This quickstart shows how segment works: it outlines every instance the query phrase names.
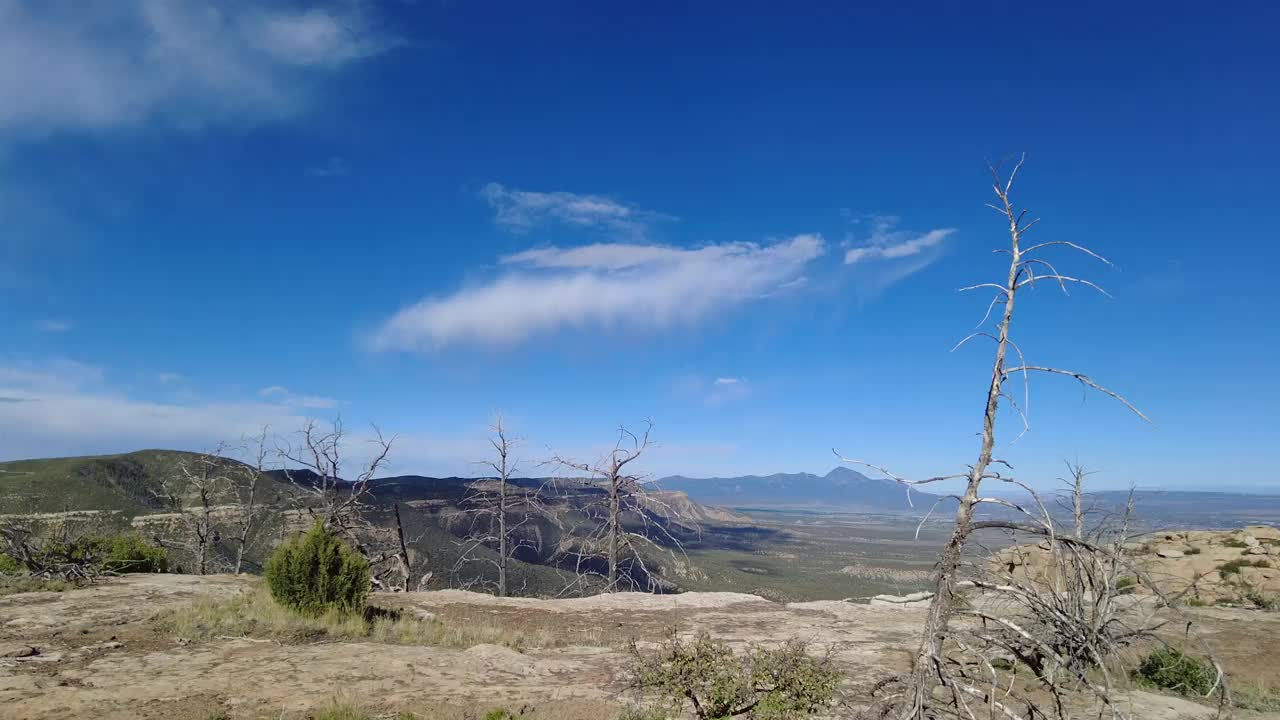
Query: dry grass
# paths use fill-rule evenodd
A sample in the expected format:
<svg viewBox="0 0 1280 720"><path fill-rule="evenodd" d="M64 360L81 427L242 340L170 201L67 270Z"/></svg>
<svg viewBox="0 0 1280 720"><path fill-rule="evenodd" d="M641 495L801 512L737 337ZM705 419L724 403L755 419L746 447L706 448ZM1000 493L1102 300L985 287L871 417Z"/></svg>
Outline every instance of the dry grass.
<svg viewBox="0 0 1280 720"><path fill-rule="evenodd" d="M547 631L524 631L479 624L449 624L433 619L427 620L406 616L403 612L372 607L362 613L346 613L334 611L318 616L307 616L277 604L265 588L259 587L229 598L205 597L187 605L158 612L151 620L161 632L194 641L234 637L274 640L283 643L300 643L322 641L359 641L406 645L423 645L464 648L482 644L495 644L517 649L566 646L562 639Z"/></svg>
<svg viewBox="0 0 1280 720"><path fill-rule="evenodd" d="M25 575L0 575L0 596L34 592L61 592L80 587L76 584L65 580L34 577Z"/></svg>

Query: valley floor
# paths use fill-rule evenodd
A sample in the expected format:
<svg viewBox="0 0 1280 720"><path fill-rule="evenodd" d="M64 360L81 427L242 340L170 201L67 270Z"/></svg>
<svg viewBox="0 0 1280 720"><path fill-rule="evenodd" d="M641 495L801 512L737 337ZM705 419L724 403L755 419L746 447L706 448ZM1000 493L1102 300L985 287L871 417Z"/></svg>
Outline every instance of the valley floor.
<svg viewBox="0 0 1280 720"><path fill-rule="evenodd" d="M376 596L376 602L414 616L433 617L447 626L499 628L521 637L544 639L520 650L495 644L452 647L342 641L293 644L236 636L189 640L158 631L151 619L157 612L211 596L230 597L253 590L258 580L229 576L133 575L66 592L23 593L0 598L0 656L0 670L0 715L18 720L93 718L101 720L205 720L209 717L298 719L340 698L379 713L416 712L432 718L477 718L490 708L528 709L527 717L566 720L598 720L612 716L628 701L625 671L629 641L656 642L673 626L684 632L703 630L734 643L774 643L793 638L808 639L816 652L829 651L848 674L854 698L889 671L904 669L923 619L923 610L876 607L831 601L781 604L738 593L696 593L662 596L627 594L563 600L503 599L456 590ZM1198 611L1204 627L1233 670L1271 676L1280 658L1280 615L1216 608ZM1206 717L1205 708L1180 699L1135 692L1138 718Z"/></svg>

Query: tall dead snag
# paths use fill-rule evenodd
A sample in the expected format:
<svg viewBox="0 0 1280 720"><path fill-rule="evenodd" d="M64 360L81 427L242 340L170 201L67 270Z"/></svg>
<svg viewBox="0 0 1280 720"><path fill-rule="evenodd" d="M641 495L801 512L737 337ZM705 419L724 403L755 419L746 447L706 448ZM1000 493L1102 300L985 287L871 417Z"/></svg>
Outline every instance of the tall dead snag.
<svg viewBox="0 0 1280 720"><path fill-rule="evenodd" d="M1110 266L1109 260L1083 246L1062 239L1026 245L1023 238L1040 220L1026 220L1027 211L1016 208L1011 196L1013 184L1025 158L1025 154L1005 179L996 167L991 167L996 204L988 204L1006 220L1010 244L995 251L1009 257L1007 272L1002 282L987 282L961 289L995 291L979 328L999 309L994 330L978 330L959 342L956 349L979 337L995 342L995 354L983 408L981 444L976 460L966 472L910 481L873 464L841 457L844 461L870 467L907 486L909 495L911 486L947 480L965 480L963 494L946 496L958 502L954 528L937 565L933 597L908 690L899 709L901 718L931 718L941 713L972 717L967 686L956 683L944 646L950 635L950 623L957 613L957 587L963 554L975 529L975 513L981 504L1008 505L1007 501L980 495L983 481L1019 482L994 468L1011 469L1007 462L994 456L998 412L1002 401L1007 399L1023 421L1024 433L1028 428L1025 406L1031 372L1066 376L1115 399L1143 419L1147 419L1133 404L1118 394L1102 386L1083 373L1053 367L1028 364L1011 336L1015 307L1019 292L1040 282L1056 284L1065 294L1069 285L1080 285L1105 293L1098 285L1088 280L1061 273L1051 262L1043 258L1045 251L1059 248L1074 251ZM1021 405L1005 389L1006 382L1013 376L1022 376L1025 396ZM1018 358L1013 364L1007 361L1011 352ZM1002 715L1021 717L1010 710ZM939 697L946 698L940 706Z"/></svg>
<svg viewBox="0 0 1280 720"><path fill-rule="evenodd" d="M233 492L239 505L238 530L233 538L236 548L233 572L238 575L242 570L246 549L258 527L261 513L263 509L259 492L268 453L266 442L268 429L264 427L259 434L246 440L246 463L236 468L232 475Z"/></svg>
<svg viewBox="0 0 1280 720"><path fill-rule="evenodd" d="M502 416L498 414L491 428L492 458L479 463L492 475L471 482L461 503L461 512L456 516L466 523L466 533L461 542L461 552L452 572L456 574L475 563L489 563L493 568L497 579L491 585L498 596L508 596L511 561L523 551L541 554L541 535L534 526L532 534L524 530L538 518L555 519L541 501L541 486L532 489L512 479L520 464L513 454L520 441L509 434ZM481 578L464 583L469 586L489 583Z"/></svg>
<svg viewBox="0 0 1280 720"><path fill-rule="evenodd" d="M667 527L676 520L676 513L656 489L651 478L631 471L631 467L650 447L651 422L647 420L643 431L637 434L624 427L619 428L614 447L594 464L578 462L556 455L551 462L580 474L586 485L582 490L598 492L599 498L586 501L582 511L596 523L584 533L567 538L560 553L571 558L578 585L586 586L592 579L605 581L605 591L614 592L621 589L655 591L663 589L661 583L646 561L643 550L669 555L674 563L679 563L677 552L683 553L683 544Z"/></svg>

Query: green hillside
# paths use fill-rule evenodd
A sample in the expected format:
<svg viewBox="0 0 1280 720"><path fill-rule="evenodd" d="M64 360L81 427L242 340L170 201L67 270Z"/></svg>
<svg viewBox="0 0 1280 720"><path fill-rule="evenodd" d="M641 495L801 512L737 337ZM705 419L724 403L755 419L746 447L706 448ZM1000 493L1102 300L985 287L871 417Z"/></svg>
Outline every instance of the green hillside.
<svg viewBox="0 0 1280 720"><path fill-rule="evenodd" d="M196 467L200 454L167 450L142 450L126 454L26 460L0 463L0 514L21 514L87 510L119 513L127 517L168 510L163 484L167 479L173 486L181 475L181 466ZM270 477L264 497L275 497L298 492L279 477ZM228 466L243 466L235 460L220 458ZM218 498L219 502L232 502L232 497Z"/></svg>

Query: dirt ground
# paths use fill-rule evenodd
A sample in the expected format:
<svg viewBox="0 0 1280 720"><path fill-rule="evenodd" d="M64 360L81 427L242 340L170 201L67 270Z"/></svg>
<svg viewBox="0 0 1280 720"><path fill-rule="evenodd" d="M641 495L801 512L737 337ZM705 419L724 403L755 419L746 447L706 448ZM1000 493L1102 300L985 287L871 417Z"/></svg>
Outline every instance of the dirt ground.
<svg viewBox="0 0 1280 720"><path fill-rule="evenodd" d="M625 648L631 639L656 642L672 625L684 632L703 630L733 643L778 643L796 637L808 640L817 652L829 651L848 674L854 695L891 671L905 669L925 611L830 602L775 604L754 596L732 593L694 593L664 596L629 594L565 600L504 599L458 591L382 595L376 601L413 613L431 613L446 623L477 623L545 632L572 639L573 646L519 651L493 644L463 649L359 642L295 644L231 637L193 643L158 633L147 620L156 612L207 594L226 595L247 591L252 580L228 576L135 575L60 593L30 593L0 598L0 653L28 657L0 657L0 717L16 720L93 718L103 720L203 720L220 711L233 718L299 718L339 697L389 715L405 709L441 717L476 718L492 707L529 708L529 716L567 720L598 720L612 716L625 702ZM1230 670L1274 683L1280 651L1280 614L1209 607L1196 613ZM1205 709L1182 699L1135 694L1139 718L1205 717Z"/></svg>

